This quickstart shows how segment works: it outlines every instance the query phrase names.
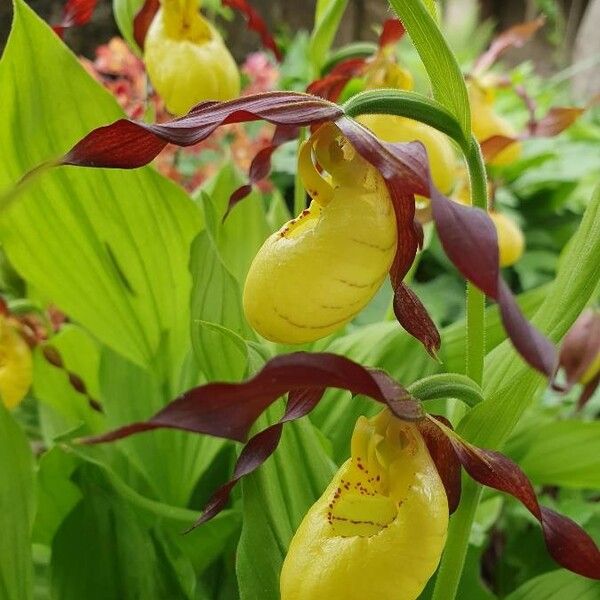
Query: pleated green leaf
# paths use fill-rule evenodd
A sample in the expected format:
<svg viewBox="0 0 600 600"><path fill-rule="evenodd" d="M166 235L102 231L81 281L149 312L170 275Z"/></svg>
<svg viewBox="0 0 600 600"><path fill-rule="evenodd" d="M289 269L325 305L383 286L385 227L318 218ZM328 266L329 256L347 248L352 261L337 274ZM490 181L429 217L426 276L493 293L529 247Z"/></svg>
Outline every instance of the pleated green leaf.
<svg viewBox="0 0 600 600"><path fill-rule="evenodd" d="M522 585L515 591L507 596L505 600L597 600L600 596L600 582L584 578L564 570L557 570L534 578Z"/></svg>
<svg viewBox="0 0 600 600"><path fill-rule="evenodd" d="M29 444L23 432L4 406L0 401L0 599L5 600L30 600L32 596L32 580L30 531L34 510L34 461Z"/></svg>
<svg viewBox="0 0 600 600"><path fill-rule="evenodd" d="M17 271L43 296L53 302L105 344L139 365L154 368L173 380L189 347L189 296L191 280L187 267L191 242L201 228L201 218L195 206L182 190L149 168L132 171L87 170L61 167L46 173L29 185L0 219L0 240ZM11 35L0 65L0 101L4 117L0 132L0 146L4 149L0 166L0 190L9 190L27 170L46 160L60 155L91 129L123 116L114 98L87 74L76 58L57 37L21 0L15 0L15 16Z"/></svg>

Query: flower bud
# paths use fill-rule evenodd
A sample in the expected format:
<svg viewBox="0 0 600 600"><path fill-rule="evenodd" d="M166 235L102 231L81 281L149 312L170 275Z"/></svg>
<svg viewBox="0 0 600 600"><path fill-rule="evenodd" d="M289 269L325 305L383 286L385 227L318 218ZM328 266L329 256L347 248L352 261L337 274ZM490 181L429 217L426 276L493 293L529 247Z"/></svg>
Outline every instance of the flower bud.
<svg viewBox="0 0 600 600"><path fill-rule="evenodd" d="M500 266L505 267L512 266L520 259L523 254L525 246L525 241L523 233L517 224L510 218L503 214L495 212L490 212L489 215L495 225L498 239Z"/></svg>
<svg viewBox="0 0 600 600"><path fill-rule="evenodd" d="M454 150L451 143L445 135L434 128L414 120L394 115L362 115L356 119L371 130L379 138L388 142L405 142L420 141L426 147L433 182L443 195L449 193L454 186L456 161Z"/></svg>
<svg viewBox="0 0 600 600"><path fill-rule="evenodd" d="M306 189L313 199L309 207L268 238L257 254L248 272L244 290L243 301L246 318L253 328L264 337L275 342L296 344L313 341L329 335L351 320L373 297L386 277L394 259L397 239L395 213L386 185L380 174L355 151L334 125L322 126L302 148L299 163L299 171ZM324 178L311 161L313 150L319 163L330 175Z"/></svg>
<svg viewBox="0 0 600 600"><path fill-rule="evenodd" d="M471 109L471 121L473 134L480 143L495 136L502 136L512 138L517 137L517 133L511 124L504 118L495 112L493 104L494 97L492 92L471 81L469 88L469 97ZM489 161L491 165L500 166L509 165L519 159L521 154L521 143L516 141L505 148Z"/></svg>
<svg viewBox="0 0 600 600"><path fill-rule="evenodd" d="M310 509L292 539L282 570L280 583L282 600L313 600L322 598L352 600L375 598L382 600L413 600L417 598L436 569L445 543L448 524L448 505L444 487L422 437L416 425L400 421L385 410L371 419L359 417L352 439L351 458L343 464L322 496Z"/></svg>
<svg viewBox="0 0 600 600"><path fill-rule="evenodd" d="M240 91L240 77L236 64L215 27L201 16L194 0L184 0L183 5L177 0L163 0L162 5L151 24L146 37L144 49L144 58L148 74L153 85L164 101L167 109L173 114L182 115L199 102L207 100L229 100L238 96Z"/></svg>
<svg viewBox="0 0 600 600"><path fill-rule="evenodd" d="M0 396L6 407L11 409L17 406L24 398L31 385L32 379L32 363L31 350L23 338L10 324L4 316L0 316Z"/></svg>

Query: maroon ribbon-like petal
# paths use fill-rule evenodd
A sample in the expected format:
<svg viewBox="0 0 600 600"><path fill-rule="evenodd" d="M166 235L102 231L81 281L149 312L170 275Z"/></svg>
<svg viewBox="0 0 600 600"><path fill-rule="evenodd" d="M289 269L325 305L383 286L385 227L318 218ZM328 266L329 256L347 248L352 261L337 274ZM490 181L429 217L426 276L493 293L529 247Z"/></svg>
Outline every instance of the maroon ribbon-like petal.
<svg viewBox="0 0 600 600"><path fill-rule="evenodd" d="M440 428L428 419L424 419L417 424L420 432L424 439L429 452L444 486L448 502L449 513L453 514L458 507L461 495L461 464L449 438ZM452 424L443 416L435 415L434 418L452 430Z"/></svg>
<svg viewBox="0 0 600 600"><path fill-rule="evenodd" d="M250 194L254 185L265 179L270 174L272 155L281 145L298 137L298 128L294 126L277 126L270 143L259 151L253 158L249 168L249 182L235 190L230 197L228 207L223 219L224 221L234 206Z"/></svg>
<svg viewBox="0 0 600 600"><path fill-rule="evenodd" d="M324 389L315 389L290 393L285 413L278 422L253 436L243 448L237 460L232 477L229 481L215 491L206 505L201 516L193 525L192 529L212 519L225 508L232 490L243 477L250 474L259 468L275 451L280 441L284 424L298 419L307 415L316 406L323 396Z"/></svg>
<svg viewBox="0 0 600 600"><path fill-rule="evenodd" d="M537 31L545 24L545 17L538 17L537 19L515 25L500 33L492 42L488 50L478 58L473 69L473 73L481 73L485 71L495 63L501 55L511 48L515 47L519 48L526 44Z"/></svg>
<svg viewBox="0 0 600 600"><path fill-rule="evenodd" d="M337 119L342 113L342 108L323 99L297 92L269 92L222 102L204 102L193 107L187 115L161 124L147 124L126 119L121 119L109 125L95 129L74 146L62 159L61 164L94 167L125 168L135 168L149 164L169 142L183 147L191 146L207 138L219 127L226 124L262 120L281 126L304 126Z"/></svg>
<svg viewBox="0 0 600 600"><path fill-rule="evenodd" d="M63 13L61 21L58 25L53 26L53 30L62 38L65 29L75 26L80 26L86 24L91 18L97 5L97 0L68 0L63 9Z"/></svg>
<svg viewBox="0 0 600 600"><path fill-rule="evenodd" d="M515 463L500 453L475 447L454 435L448 435L449 439L461 463L470 476L479 483L511 495L521 502L541 524L546 545L550 554L557 563L573 572L589 578L600 579L600 551L591 537L572 520L544 507L540 507L531 484L526 476Z"/></svg>
<svg viewBox="0 0 600 600"><path fill-rule="evenodd" d="M323 77L312 82L307 88L307 92L334 102L338 100L346 84L353 78L362 74L366 64L366 59L360 58L349 58L335 65L328 74Z"/></svg>
<svg viewBox="0 0 600 600"><path fill-rule="evenodd" d="M87 443L103 443L123 438L136 433L162 428L178 429L244 442L252 425L260 415L278 398L289 392L307 392L311 390L333 387L368 396L379 402L386 404L395 415L404 420L419 420L423 415L419 405L405 389L383 372L366 368L344 357L329 353L312 353L298 352L272 358L252 379L239 383L210 383L190 390L172 402L147 421L134 423L110 432L86 439Z"/></svg>

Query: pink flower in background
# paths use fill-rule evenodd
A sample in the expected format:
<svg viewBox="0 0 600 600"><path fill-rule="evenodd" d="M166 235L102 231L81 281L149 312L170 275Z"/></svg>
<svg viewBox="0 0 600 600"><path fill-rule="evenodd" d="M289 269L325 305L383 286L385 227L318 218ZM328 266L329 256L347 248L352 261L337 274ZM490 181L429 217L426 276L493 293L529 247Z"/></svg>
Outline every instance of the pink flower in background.
<svg viewBox="0 0 600 600"><path fill-rule="evenodd" d="M255 52L248 55L241 69L242 73L248 78L249 82L244 88L243 95L247 95L274 90L279 76L279 72L277 68L269 58L267 54L263 52Z"/></svg>

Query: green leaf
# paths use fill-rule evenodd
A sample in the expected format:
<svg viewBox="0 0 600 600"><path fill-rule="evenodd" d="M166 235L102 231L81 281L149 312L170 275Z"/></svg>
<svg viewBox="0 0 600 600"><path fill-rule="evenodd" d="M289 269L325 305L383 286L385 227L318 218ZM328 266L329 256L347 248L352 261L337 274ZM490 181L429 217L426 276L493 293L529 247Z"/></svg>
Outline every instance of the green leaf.
<svg viewBox="0 0 600 600"><path fill-rule="evenodd" d="M315 25L311 37L309 49L309 56L314 69L314 74L318 75L330 49L347 6L349 0L330 0L327 2L320 1L317 7Z"/></svg>
<svg viewBox="0 0 600 600"><path fill-rule="evenodd" d="M192 281L187 269L190 244L201 228L201 219L195 206L181 189L149 168L132 171L88 170L58 167L37 177L0 219L0 237L10 261L25 280L105 344L136 363L163 372L165 378L175 379L189 344L189 293ZM5 116L0 132L0 145L4 149L0 169L0 189L10 188L23 174L47 159L59 156L92 129L123 116L114 98L87 74L74 55L60 41L56 35L20 0L16 0L13 28L0 65L0 102Z"/></svg>
<svg viewBox="0 0 600 600"><path fill-rule="evenodd" d="M33 532L33 541L40 544L50 545L55 534L63 520L73 509L82 498L81 492L75 483L71 482L71 477L78 464L76 458L58 446L56 446L44 454L41 458L39 464L36 483L37 491L37 508Z"/></svg>
<svg viewBox="0 0 600 600"><path fill-rule="evenodd" d="M134 39L133 34L133 22L134 18L144 3L144 0L113 0L112 5L114 17L122 36L126 41L130 47L136 54L140 55L141 51Z"/></svg>
<svg viewBox="0 0 600 600"><path fill-rule="evenodd" d="M528 441L526 454L518 462L533 483L540 485L555 485L573 488L587 488L596 489L600 488L600 422L561 421L533 428L527 435Z"/></svg>
<svg viewBox="0 0 600 600"><path fill-rule="evenodd" d="M600 582L587 579L564 570L557 570L537 577L527 582L506 597L506 600L596 600L600 595Z"/></svg>
<svg viewBox="0 0 600 600"><path fill-rule="evenodd" d="M83 499L64 521L57 532L52 545L51 578L52 597L62 600L99 599L118 598L124 600L132 600L142 598L149 600L173 597L185 599L192 598L194 576L191 564L181 557L173 557L174 550L163 538L159 531L145 526L128 504L105 487L100 474L92 467L84 466L77 471L83 493Z"/></svg>
<svg viewBox="0 0 600 600"><path fill-rule="evenodd" d="M324 451L318 435L307 418L284 426L281 443L272 457L256 472L243 480L243 528L238 550L237 570L241 600L279 600L279 576L286 552L293 535L310 506L320 497L334 474L335 468ZM263 428L267 423L267 418L261 417L258 424ZM274 418L276 409L270 409L268 417Z"/></svg>
<svg viewBox="0 0 600 600"><path fill-rule="evenodd" d="M106 451L122 451L128 459L124 465L111 461L114 467L131 485L140 486L139 473L143 473L150 488L140 490L166 503L176 506L185 506L199 478L203 474L225 442L220 439L167 430L163 430L132 437L120 442L115 446L106 446ZM102 390L101 399L105 410L108 428L147 419L164 405L168 399L163 386L155 373L143 369L106 348L102 355L100 375Z"/></svg>
<svg viewBox="0 0 600 600"><path fill-rule="evenodd" d="M197 362L207 380L239 381L245 374L248 360L247 349L243 338L252 336L243 315L240 284L226 268L212 239L208 232L202 232L195 241L192 248L190 267L193 277L193 287L191 303L192 318L191 327L192 344Z"/></svg>
<svg viewBox="0 0 600 600"><path fill-rule="evenodd" d="M0 401L0 580L0 599L5 600L31 600L33 590L30 531L34 512L34 461L27 438Z"/></svg>
<svg viewBox="0 0 600 600"><path fill-rule="evenodd" d="M433 2L429 0L425 3L420 0L388 0L390 4L405 26L422 60L431 82L434 97L441 104L446 107L459 123L466 139L470 139L471 132L469 103L466 86L459 66L441 32L431 11Z"/></svg>
<svg viewBox="0 0 600 600"><path fill-rule="evenodd" d="M459 424L459 433L471 442L482 447L497 448L506 440L537 393L546 383L541 376L528 367L513 349L509 342L505 341L487 356L484 377L484 394L486 400L470 411ZM558 342L564 335L585 307L599 284L598 258L600 251L600 188L585 213L579 229L570 244L569 250L562 260L557 276L544 301L531 321L554 342Z"/></svg>

